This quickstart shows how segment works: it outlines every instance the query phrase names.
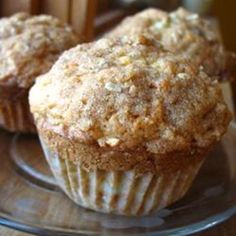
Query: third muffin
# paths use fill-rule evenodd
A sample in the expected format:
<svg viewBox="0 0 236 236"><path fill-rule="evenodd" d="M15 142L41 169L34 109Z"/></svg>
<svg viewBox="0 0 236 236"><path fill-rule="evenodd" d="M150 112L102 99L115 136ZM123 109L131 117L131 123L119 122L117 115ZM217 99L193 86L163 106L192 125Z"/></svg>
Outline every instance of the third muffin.
<svg viewBox="0 0 236 236"><path fill-rule="evenodd" d="M215 76L219 79L224 79L227 74L227 56L220 38L219 33L210 21L202 18L198 15L190 12L182 8L180 8L175 11L169 13L156 9L148 9L127 18L106 36L113 37L128 35L143 32L149 33L162 43L164 47L174 53L184 56L193 61L194 64L200 65L204 68L205 72L212 76Z"/></svg>
<svg viewBox="0 0 236 236"><path fill-rule="evenodd" d="M223 100L219 85L213 82L204 71L193 65L178 55L174 55L164 50L154 39L141 35L112 39L102 39L96 42L80 45L64 53L48 73L38 78L36 83L30 91L30 104L48 162L60 186L73 201L82 206L99 211L118 214L133 215L144 215L166 206L180 199L186 192L190 186L211 147L219 140L226 130L231 116Z"/></svg>

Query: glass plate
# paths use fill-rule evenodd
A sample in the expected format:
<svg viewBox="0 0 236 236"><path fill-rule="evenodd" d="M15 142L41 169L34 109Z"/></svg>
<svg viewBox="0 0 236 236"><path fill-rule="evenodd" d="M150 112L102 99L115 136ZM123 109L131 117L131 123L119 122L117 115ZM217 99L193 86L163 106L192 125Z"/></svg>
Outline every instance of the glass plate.
<svg viewBox="0 0 236 236"><path fill-rule="evenodd" d="M58 188L51 175L43 156L37 137L22 135L13 136L3 131L0 131L0 149L1 153L0 178L0 224L24 231L44 235L130 235L184 235L200 231L209 228L233 215L236 211L236 127L233 123L221 143L210 153L209 157L203 166L191 189L188 193L182 200L168 208L164 209L153 215L142 217L129 217L110 215L95 212L78 207L63 194Z"/></svg>

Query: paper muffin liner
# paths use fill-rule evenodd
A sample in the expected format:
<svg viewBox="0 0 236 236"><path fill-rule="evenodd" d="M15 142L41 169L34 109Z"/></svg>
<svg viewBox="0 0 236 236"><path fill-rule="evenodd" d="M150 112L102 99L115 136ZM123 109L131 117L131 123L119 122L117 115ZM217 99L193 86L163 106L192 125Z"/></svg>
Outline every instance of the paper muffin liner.
<svg viewBox="0 0 236 236"><path fill-rule="evenodd" d="M14 132L26 132L35 133L36 131L35 125L34 125L32 116L29 109L29 105L27 100L27 96L22 99L20 99L17 101L10 101L6 99L0 101L0 126L9 131Z"/></svg>
<svg viewBox="0 0 236 236"><path fill-rule="evenodd" d="M165 207L178 200L184 196L198 172L203 162L202 161L186 169L177 171L171 174L155 174L148 173L137 177L135 171L131 170L127 171L110 171L100 170L88 171L83 169L79 164L75 164L69 160L68 156L62 158L57 154L51 151L43 141L41 137L41 141L46 158L53 173L59 185L69 198L79 205L96 211L107 213L112 213L122 215L146 215Z"/></svg>

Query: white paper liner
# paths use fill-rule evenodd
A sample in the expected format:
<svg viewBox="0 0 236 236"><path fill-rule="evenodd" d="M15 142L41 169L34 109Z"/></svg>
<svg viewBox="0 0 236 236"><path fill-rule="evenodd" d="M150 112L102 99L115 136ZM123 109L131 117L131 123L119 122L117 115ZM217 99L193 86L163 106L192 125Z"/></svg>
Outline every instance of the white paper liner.
<svg viewBox="0 0 236 236"><path fill-rule="evenodd" d="M59 185L69 197L76 203L81 206L101 212L118 214L123 215L146 215L165 207L170 204L180 199L188 190L202 163L201 162L184 170L180 170L171 174L157 174L155 175L150 173L137 177L134 171L105 171L101 170L87 171L82 168L79 164L75 164L66 157L62 158L48 149L41 139L46 158L55 177Z"/></svg>

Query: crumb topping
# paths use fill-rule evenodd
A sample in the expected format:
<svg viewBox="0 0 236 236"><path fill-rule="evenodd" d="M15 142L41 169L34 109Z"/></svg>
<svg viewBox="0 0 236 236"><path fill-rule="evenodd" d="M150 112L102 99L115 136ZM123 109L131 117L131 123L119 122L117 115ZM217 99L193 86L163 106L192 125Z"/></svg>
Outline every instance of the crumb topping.
<svg viewBox="0 0 236 236"><path fill-rule="evenodd" d="M48 73L39 77L30 92L30 105L38 128L51 130L71 140L83 143L93 143L99 147L117 150L134 150L138 148L154 154L168 153L208 147L218 140L226 130L231 117L224 101L218 84L196 65L190 64L182 55L175 55L165 50L155 39L143 34L126 37L122 37L117 39L105 38L92 43L79 45L63 54Z"/></svg>
<svg viewBox="0 0 236 236"><path fill-rule="evenodd" d="M162 43L166 49L186 57L191 60L196 64L200 66L203 66L205 71L212 76L219 76L224 73L226 61L224 49L216 29L211 22L200 17L197 14L189 12L182 8L180 8L175 11L170 13L155 9L149 9L135 15L127 18L117 27L107 35L109 37L129 35L144 32L149 33Z"/></svg>

